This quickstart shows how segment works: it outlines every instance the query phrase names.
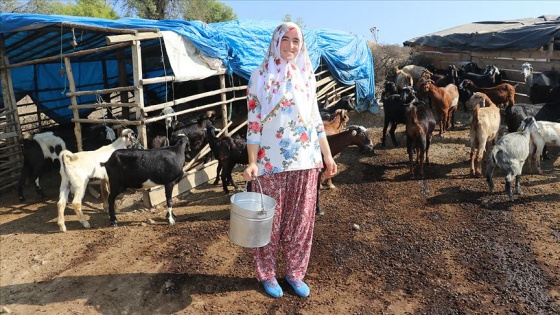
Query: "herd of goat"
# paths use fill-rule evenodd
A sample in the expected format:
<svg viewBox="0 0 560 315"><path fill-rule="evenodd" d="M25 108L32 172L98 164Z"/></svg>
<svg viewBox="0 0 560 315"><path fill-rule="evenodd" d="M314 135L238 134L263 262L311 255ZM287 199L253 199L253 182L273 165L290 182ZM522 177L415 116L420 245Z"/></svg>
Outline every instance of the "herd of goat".
<svg viewBox="0 0 560 315"><path fill-rule="evenodd" d="M386 82L381 98L385 114L380 147L385 147L385 137L390 123L389 134L394 145L399 146L394 133L398 124L404 124L411 178L424 178L424 164L429 164L429 151L434 131L437 127L442 138L447 130L454 128L454 115L461 103L464 110L472 112L470 126L471 174L478 177L485 176L491 192L494 187L492 177L496 165L506 172L506 190L512 203L514 179L516 193L521 194L520 180L524 163L528 158L530 168L541 174L540 159L546 152L545 145L560 145L560 76L551 75L542 77L534 76L530 64L524 64L521 70L527 82L531 84L531 99L540 104L515 104L515 85L505 82L502 72L494 65L481 69L474 63L468 63L458 70L453 64L446 70L410 65L395 70L395 78ZM165 189L168 225L176 224L172 209L172 188L183 178L185 162L192 152L200 151L207 143L218 164L215 186L221 180L224 193L229 193L228 185L238 189L231 175L236 164L247 164L246 140L241 136L218 135L221 131L214 126L215 113L209 111L193 121L179 122L170 107L160 112L167 118L148 127L149 149L140 148L132 129L124 129L116 140L95 150L73 153L66 149L65 141L51 132L43 132L23 141L24 164L18 188L19 200L24 201L24 187L28 178L34 182L37 193L45 198L38 179L47 160L59 160L61 180L58 207L58 226L65 233L64 213L70 191L74 195L71 203L80 223L86 228L91 227L80 208L89 181L99 178L104 210L108 211L111 225L116 226L115 198L127 188L146 188L162 184ZM346 147L354 145L367 152L373 152L373 144L366 129L361 126L347 126L349 119L348 112L355 109L353 97L343 96L334 105L320 104L323 121L333 156L337 155ZM509 132L498 139L499 129L503 121ZM318 195L322 184L335 188L330 179L325 182L319 180ZM316 214L323 214L317 199ZM481 167L485 160L486 168Z"/></svg>

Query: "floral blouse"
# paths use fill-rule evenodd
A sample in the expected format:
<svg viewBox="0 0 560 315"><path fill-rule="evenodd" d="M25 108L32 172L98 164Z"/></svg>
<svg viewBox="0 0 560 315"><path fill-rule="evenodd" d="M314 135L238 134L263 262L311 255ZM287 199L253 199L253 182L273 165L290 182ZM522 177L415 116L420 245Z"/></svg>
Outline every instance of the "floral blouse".
<svg viewBox="0 0 560 315"><path fill-rule="evenodd" d="M248 84L248 92L247 96L248 112L247 144L255 144L259 145L257 158L258 174L263 175L296 170L319 168L323 168L323 162L318 140L326 136L316 100L307 106L313 106L310 121L304 121L294 103L289 90L266 117L261 117L261 106L256 92L255 76L254 72ZM286 86L291 90L292 86Z"/></svg>

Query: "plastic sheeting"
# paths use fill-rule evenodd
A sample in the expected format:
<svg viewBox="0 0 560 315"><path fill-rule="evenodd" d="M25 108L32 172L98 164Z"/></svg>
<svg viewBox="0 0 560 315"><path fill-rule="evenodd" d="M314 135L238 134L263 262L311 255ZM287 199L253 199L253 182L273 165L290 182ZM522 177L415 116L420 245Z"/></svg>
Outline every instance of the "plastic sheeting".
<svg viewBox="0 0 560 315"><path fill-rule="evenodd" d="M438 32L414 38L404 42L405 46L426 46L445 49L464 50L470 51L491 50L512 50L537 49L543 46L548 45L555 36L560 36L560 16L544 15L537 18L531 18L503 21L488 21L472 23L459 26Z"/></svg>
<svg viewBox="0 0 560 315"><path fill-rule="evenodd" d="M54 55L35 46L33 39L23 46L12 49L11 45L19 42L30 31L61 23L68 23L100 27L128 29L144 29L148 28L174 32L191 43L208 61L217 57L230 74L234 73L248 80L252 70L262 62L274 29L281 21L243 20L207 24L199 21L127 19L109 20L94 18L50 15L20 14L9 14L1 13L0 18L0 33L13 36L6 37L5 44L10 63L23 62L17 58L23 56L22 52L34 50L33 59ZM305 39L315 70L319 65L322 57L335 78L345 85L356 84L356 102L358 112L369 110L376 113L378 109L375 91L373 57L364 37L334 30L303 29ZM16 96L30 94L34 100L47 108L58 122L67 122L72 116L69 109L69 99L61 96L68 84L64 77L56 74L61 65L53 64L17 68L12 70L12 79ZM87 86L90 90L117 86L118 82L117 66L113 64L107 65L106 62L117 62L112 60L104 60L105 65L100 62L80 62L74 70L75 78L81 80L80 86ZM99 69L102 66L109 70L108 79L104 82ZM45 89L49 89L48 95L33 95L32 91ZM78 102L95 102L90 99L83 99ZM190 78L196 79L197 74L193 73ZM145 71L144 77L149 77L150 73ZM32 81L36 74L36 87ZM152 75L164 75L156 71Z"/></svg>

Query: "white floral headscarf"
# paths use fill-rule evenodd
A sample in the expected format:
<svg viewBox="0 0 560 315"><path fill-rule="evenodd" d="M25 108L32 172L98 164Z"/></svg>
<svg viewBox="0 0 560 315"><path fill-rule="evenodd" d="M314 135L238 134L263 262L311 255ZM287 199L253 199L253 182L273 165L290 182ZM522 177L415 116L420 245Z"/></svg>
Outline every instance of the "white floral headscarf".
<svg viewBox="0 0 560 315"><path fill-rule="evenodd" d="M290 22L285 22L278 26L275 30L267 53L260 67L259 76L257 83L257 96L261 105L261 116L264 118L274 109L279 102L286 100L292 100L304 120L309 120L311 116L311 111L315 100L316 92L316 81L311 62L306 48L301 30L297 24ZM300 49L296 57L289 62L282 59L280 53L280 46L282 38L285 33L296 28L300 44Z"/></svg>

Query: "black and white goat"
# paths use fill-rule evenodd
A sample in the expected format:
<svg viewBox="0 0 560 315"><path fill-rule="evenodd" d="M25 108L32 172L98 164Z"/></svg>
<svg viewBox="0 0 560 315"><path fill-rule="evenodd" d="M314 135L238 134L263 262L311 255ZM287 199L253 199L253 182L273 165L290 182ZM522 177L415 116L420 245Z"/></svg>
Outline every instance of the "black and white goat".
<svg viewBox="0 0 560 315"><path fill-rule="evenodd" d="M66 149L65 142L59 137L54 135L53 132L36 133L31 139L24 139L22 144L23 146L23 151L24 161L18 186L18 195L20 201L25 201L24 190L27 178L28 180L33 181L38 195L42 198L46 197L39 183L39 178L49 159L53 162L58 159L61 152Z"/></svg>
<svg viewBox="0 0 560 315"><path fill-rule="evenodd" d="M520 183L523 166L530 153L530 145L531 137L538 132L538 126L533 116L525 118L523 125L524 129L521 131L509 133L500 138L492 150L490 156L488 165L485 174L489 187L490 192L494 192L493 174L495 167L498 166L506 172L505 183L505 189L509 196L510 202L514 201L512 184L515 177L516 190L517 194L522 194Z"/></svg>
<svg viewBox="0 0 560 315"><path fill-rule="evenodd" d="M183 169L185 162L185 157L184 153L189 145L189 139L184 135L178 135L178 140L175 145L166 147L146 150L142 149L122 149L114 151L107 162L98 164L105 168L109 183L108 208L109 208L110 224L117 227L117 220L115 214L115 198L127 188L147 188L159 185L163 185L165 190L167 209L167 220L169 225L175 225L175 218L172 211L172 189L182 178L184 173Z"/></svg>
<svg viewBox="0 0 560 315"><path fill-rule="evenodd" d="M74 153L64 149L61 153L59 157L61 165L60 173L61 177L59 200L57 204L58 212L58 224L61 231L66 233L66 228L64 220L64 213L67 203L70 191L74 194L72 205L80 223L86 228L91 227L83 214L82 209L82 202L88 182L93 179L101 179L101 193L102 197L106 197L106 173L105 168L101 167L99 163L107 161L113 152L118 149L129 148L136 145L137 141L131 129L124 129L118 139L110 144L93 151L85 151ZM104 200L104 208L106 202Z"/></svg>

